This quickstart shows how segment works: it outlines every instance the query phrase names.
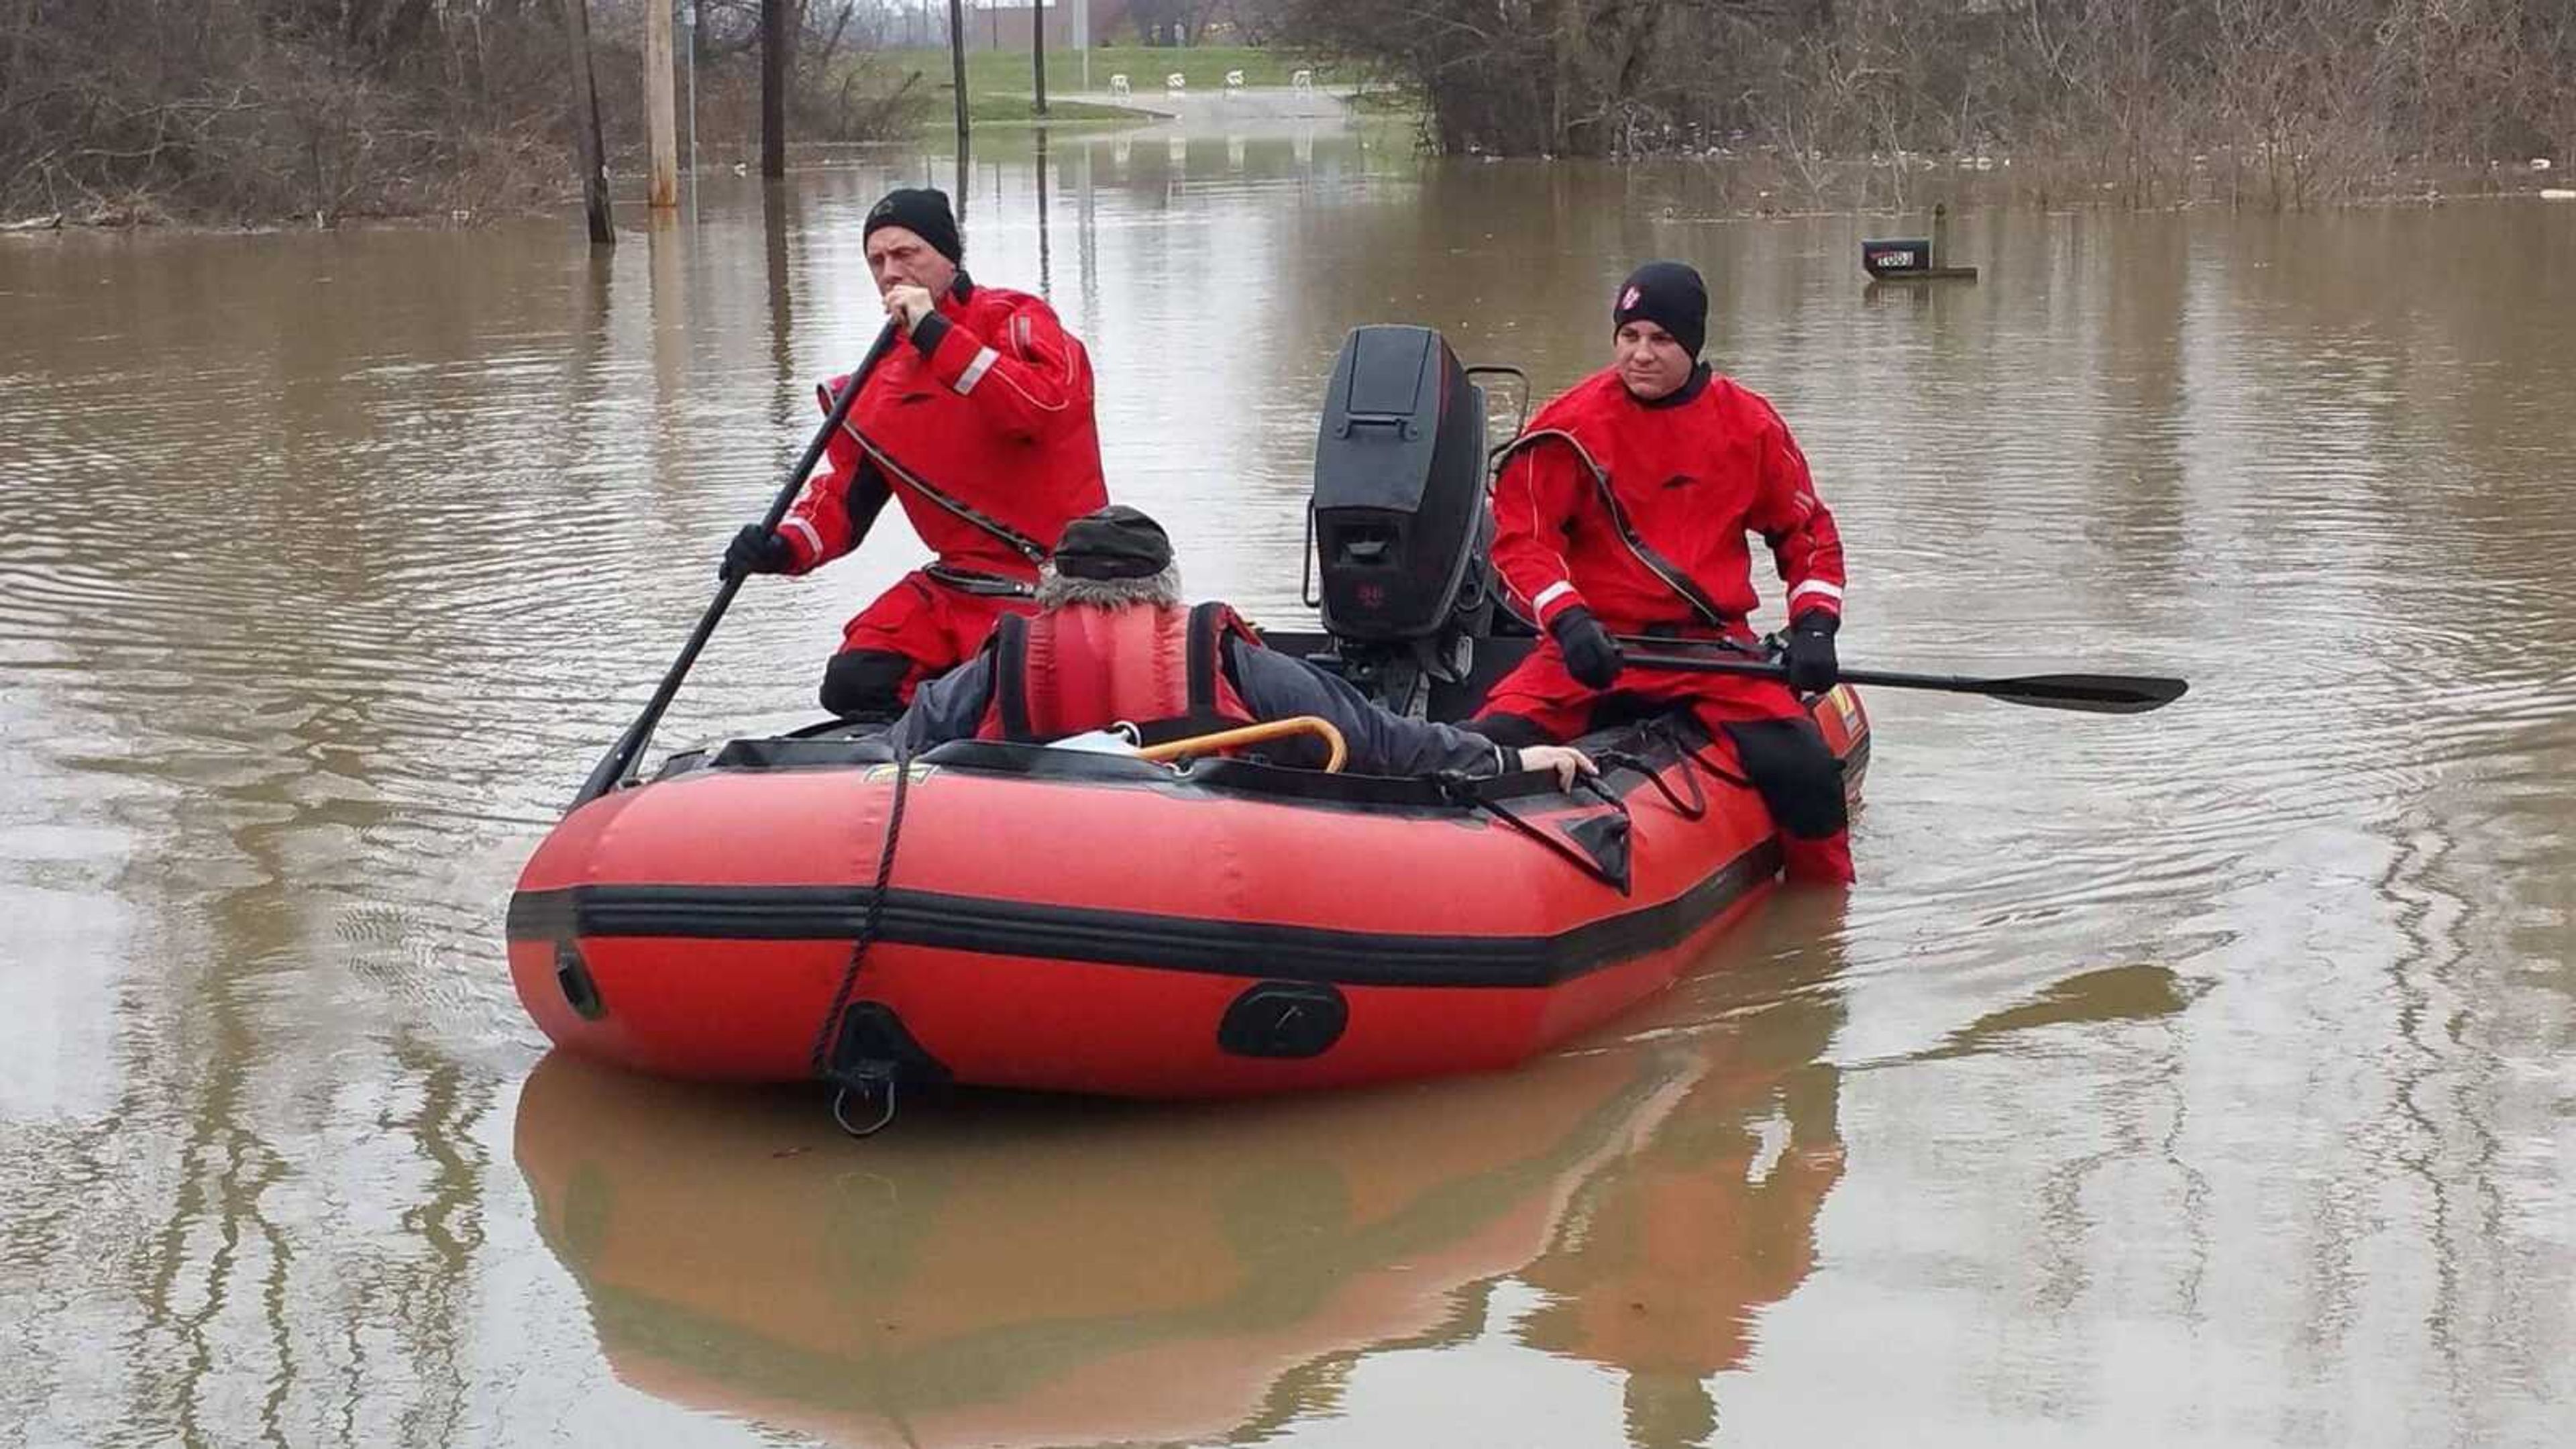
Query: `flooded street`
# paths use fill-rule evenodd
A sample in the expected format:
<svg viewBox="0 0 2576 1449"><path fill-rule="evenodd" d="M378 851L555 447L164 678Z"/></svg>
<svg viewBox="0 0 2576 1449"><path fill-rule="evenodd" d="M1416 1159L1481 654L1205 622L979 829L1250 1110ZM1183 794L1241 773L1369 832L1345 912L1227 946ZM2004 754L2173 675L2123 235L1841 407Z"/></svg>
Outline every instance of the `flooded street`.
<svg viewBox="0 0 2576 1449"><path fill-rule="evenodd" d="M879 327L860 221L887 184L956 184L952 159L876 155L801 174L766 207L757 181L710 176L687 215L593 260L573 219L476 230L0 239L0 1443L1684 1445L1717 1442L2545 1445L2576 1440L2576 379L2576 206L2517 201L2299 215L1965 212L1950 237L1975 284L1867 288L1857 244L1920 219L1722 220L1704 172L1418 159L1400 139L1331 132L1017 140L978 151L963 208L971 272L1047 295L1094 356L1109 488L1167 523L1192 591L1292 625L1318 404L1343 332L1372 320L1436 325L1467 362L1519 365L1546 395L1606 361L1610 289L1638 258L1676 256L1709 276L1709 357L1775 402L1802 441L1852 558L1846 665L2014 673L2049 667L2187 675L2190 696L2155 715L2112 719L1883 689L1851 894L1773 897L1672 994L1523 1072L1299 1101L1180 1107L966 1098L846 1143L818 1094L681 1090L550 1056L508 984L502 914L519 866L687 637L733 528L757 517L814 428L813 380L857 361ZM923 555L891 509L859 556L801 581L752 580L661 730L663 746L800 721L845 617Z"/></svg>

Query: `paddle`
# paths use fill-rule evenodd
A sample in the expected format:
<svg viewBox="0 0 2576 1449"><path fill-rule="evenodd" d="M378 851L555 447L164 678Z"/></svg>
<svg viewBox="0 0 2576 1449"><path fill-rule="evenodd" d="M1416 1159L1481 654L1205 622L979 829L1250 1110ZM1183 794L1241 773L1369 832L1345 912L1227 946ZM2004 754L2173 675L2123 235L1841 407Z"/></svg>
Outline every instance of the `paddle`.
<svg viewBox="0 0 2576 1449"><path fill-rule="evenodd" d="M748 575L737 574L724 580L681 651L638 717L592 771L569 808L576 809L603 794L619 782L636 761L683 680ZM857 395L877 364L902 336L901 318L890 318L834 403L790 477L773 500L762 523L774 532L793 504L835 432L843 425Z"/></svg>
<svg viewBox="0 0 2576 1449"><path fill-rule="evenodd" d="M2178 678L2097 674L2056 674L1995 678L1920 674L1864 669L1840 669L1839 680L1849 684L1977 694L2021 705L2081 712L2132 714L2152 711L2184 695L2188 682ZM1777 663L1633 652L1624 655L1627 666L1787 680L1787 668ZM1685 641L1641 638L1620 642L1664 646Z"/></svg>

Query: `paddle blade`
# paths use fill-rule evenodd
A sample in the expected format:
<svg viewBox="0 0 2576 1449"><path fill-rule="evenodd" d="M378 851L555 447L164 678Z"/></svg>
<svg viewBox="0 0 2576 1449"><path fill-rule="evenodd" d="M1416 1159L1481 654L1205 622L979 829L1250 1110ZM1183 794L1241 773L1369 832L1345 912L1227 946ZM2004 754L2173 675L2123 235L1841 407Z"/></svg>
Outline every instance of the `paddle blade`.
<svg viewBox="0 0 2576 1449"><path fill-rule="evenodd" d="M2187 681L2179 678L2084 674L2060 674L1986 680L1977 691L2004 701L2037 707L2108 714L2135 714L2156 710L2187 693Z"/></svg>

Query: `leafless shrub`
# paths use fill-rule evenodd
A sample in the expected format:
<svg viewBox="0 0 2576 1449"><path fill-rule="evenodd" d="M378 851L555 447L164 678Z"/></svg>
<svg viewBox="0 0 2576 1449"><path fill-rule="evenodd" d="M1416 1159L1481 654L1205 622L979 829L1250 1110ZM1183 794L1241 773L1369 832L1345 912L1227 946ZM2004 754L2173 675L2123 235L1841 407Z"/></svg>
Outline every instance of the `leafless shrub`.
<svg viewBox="0 0 2576 1449"><path fill-rule="evenodd" d="M562 0L0 0L0 221L31 214L126 225L175 219L334 225L350 217L486 215L560 202L573 184ZM846 38L857 0L805 0L795 123L817 139L862 139L911 122L899 80ZM720 144L756 128L756 0L711 4L698 58L704 138ZM602 110L611 137L627 139L626 165L641 142L641 0L591 0Z"/></svg>
<svg viewBox="0 0 2576 1449"><path fill-rule="evenodd" d="M1268 0L1276 37L1403 79L1423 98L1428 140L1440 150L1539 155L1764 150L1809 204L1902 202L1910 158L2016 156L2029 170L2085 182L2135 206L2217 198L2289 208L2391 189L2413 175L2484 172L2491 162L2547 156L2576 165L2576 0L1642 0Z"/></svg>

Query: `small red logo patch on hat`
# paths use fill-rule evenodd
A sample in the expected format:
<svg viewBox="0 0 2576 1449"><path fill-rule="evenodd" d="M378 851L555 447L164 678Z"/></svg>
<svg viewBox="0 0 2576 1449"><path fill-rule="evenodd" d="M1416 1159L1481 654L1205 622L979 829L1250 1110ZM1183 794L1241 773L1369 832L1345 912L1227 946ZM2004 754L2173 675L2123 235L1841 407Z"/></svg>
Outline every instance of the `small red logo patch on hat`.
<svg viewBox="0 0 2576 1449"><path fill-rule="evenodd" d="M1632 284L1623 292L1619 305L1619 310L1626 311L1634 308L1640 300L1640 289Z"/></svg>

